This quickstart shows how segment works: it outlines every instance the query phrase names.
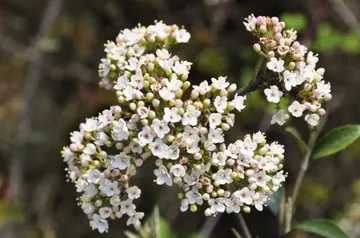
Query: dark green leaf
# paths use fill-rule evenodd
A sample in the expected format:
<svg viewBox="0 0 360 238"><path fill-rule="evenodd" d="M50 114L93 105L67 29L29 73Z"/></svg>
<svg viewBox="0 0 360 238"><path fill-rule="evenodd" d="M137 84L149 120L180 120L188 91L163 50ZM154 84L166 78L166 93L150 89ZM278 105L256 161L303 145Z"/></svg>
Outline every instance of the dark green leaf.
<svg viewBox="0 0 360 238"><path fill-rule="evenodd" d="M273 193L271 198L268 202L268 207L274 215L278 215L280 211L280 207L281 199L283 198L284 192L284 187L282 186L274 193Z"/></svg>
<svg viewBox="0 0 360 238"><path fill-rule="evenodd" d="M349 236L338 226L333 222L332 221L319 219L314 219L316 220L308 220L296 225L295 229L315 234L328 238L348 238Z"/></svg>
<svg viewBox="0 0 360 238"><path fill-rule="evenodd" d="M317 159L334 154L342 150L343 150L357 140L360 136L360 125L347 125L335 129L330 132L319 141L315 146L313 153L313 159Z"/></svg>
<svg viewBox="0 0 360 238"><path fill-rule="evenodd" d="M304 31L307 27L308 26L308 22L306 17L304 14L300 13L285 13L281 15L280 19L286 23L287 28L293 28L300 32Z"/></svg>
<svg viewBox="0 0 360 238"><path fill-rule="evenodd" d="M308 150L308 146L303 140L301 137L300 133L293 127L288 127L284 130L289 133L295 137L299 145L300 149L304 152Z"/></svg>

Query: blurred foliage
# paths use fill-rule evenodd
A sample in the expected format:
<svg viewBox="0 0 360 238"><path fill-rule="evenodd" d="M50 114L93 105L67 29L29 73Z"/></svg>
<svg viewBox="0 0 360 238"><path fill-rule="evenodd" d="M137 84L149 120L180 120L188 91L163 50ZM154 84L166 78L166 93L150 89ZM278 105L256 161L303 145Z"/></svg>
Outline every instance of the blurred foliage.
<svg viewBox="0 0 360 238"><path fill-rule="evenodd" d="M343 33L338 30L336 30L333 26L328 23L321 23L317 28L316 37L312 45L313 49L321 53L330 53L337 49L344 51L345 53L354 54L360 54L360 40L355 32Z"/></svg>
<svg viewBox="0 0 360 238"><path fill-rule="evenodd" d="M305 31L308 26L308 22L307 18L304 14L300 13L284 13L280 15L280 19L285 22L287 28L291 29L295 29L297 32L301 33Z"/></svg>
<svg viewBox="0 0 360 238"><path fill-rule="evenodd" d="M211 75L214 77L219 76L221 76L225 71L226 73L226 68L228 64L227 61L226 56L219 51L215 49L204 49L204 50L200 52L194 64L195 64L198 69L206 74Z"/></svg>
<svg viewBox="0 0 360 238"><path fill-rule="evenodd" d="M298 203L301 204L324 202L326 202L329 198L330 200L331 191L327 186L319 183L309 178L305 178L301 186L301 188L298 197Z"/></svg>

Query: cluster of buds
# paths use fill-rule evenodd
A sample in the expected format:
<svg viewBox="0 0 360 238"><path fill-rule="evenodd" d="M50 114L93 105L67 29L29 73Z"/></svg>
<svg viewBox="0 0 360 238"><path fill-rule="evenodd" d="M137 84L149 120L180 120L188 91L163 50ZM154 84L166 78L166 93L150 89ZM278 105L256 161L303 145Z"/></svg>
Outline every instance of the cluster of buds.
<svg viewBox="0 0 360 238"><path fill-rule="evenodd" d="M259 132L227 145L223 134L233 127L235 122L235 110L239 112L245 108L246 96L233 95L237 85L226 82L226 77L212 78L211 83L204 81L198 86L192 85L188 80L191 64L170 53L166 48L171 44L187 42L191 36L186 30L156 22L154 25L121 31L115 42L108 42L105 46L106 58L102 59L99 68L99 73L102 78L100 85L116 92L119 104L103 111L96 117L90 118L80 125L80 130L71 134L71 144L63 149L62 155L67 163L69 180L76 184L77 191L81 193L79 204L90 219L90 225L102 233L108 230L108 219L120 218L124 215L129 216L127 224L138 227L144 214L136 211L134 200L140 197L141 191L137 186L130 186L130 180L145 160L153 160L156 166L154 170L155 182L160 185L179 185L183 190L179 195L181 211L196 211L198 205L206 205L205 214L207 216L221 212L250 212L250 205L261 211L272 193L278 190L285 178L282 168L284 148L275 142L268 144L263 133Z"/></svg>
<svg viewBox="0 0 360 238"><path fill-rule="evenodd" d="M318 61L318 55L308 50L306 46L300 44L297 40L297 33L294 29L289 30L285 29L285 23L279 21L278 17L267 17L250 15L244 23L246 29L259 39L258 43L254 44L254 50L258 53L266 58L267 62L266 66L268 70L272 71L276 77L274 80L268 80L264 83L267 87L264 91L268 101L272 103L278 104L282 98L291 97L295 99L287 109L288 110L279 109L272 119L271 123L282 125L289 119L289 113L294 117L300 117L304 116L305 121L312 126L317 126L321 117L326 113L321 104L332 99L330 83L325 83L323 77L325 70L321 68L316 69L316 65Z"/></svg>

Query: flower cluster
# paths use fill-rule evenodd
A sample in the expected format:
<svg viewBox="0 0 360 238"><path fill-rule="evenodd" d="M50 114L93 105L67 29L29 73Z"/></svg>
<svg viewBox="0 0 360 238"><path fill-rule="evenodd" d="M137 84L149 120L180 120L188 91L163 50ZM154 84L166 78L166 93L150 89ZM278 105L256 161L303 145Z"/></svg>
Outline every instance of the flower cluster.
<svg viewBox="0 0 360 238"><path fill-rule="evenodd" d="M266 67L277 76L275 80L270 82L266 82L268 86L264 91L268 101L274 103L278 104L282 98L293 95L295 99L287 109L288 110L279 109L272 119L271 123L282 125L289 119L289 113L294 117L299 117L304 116L305 121L312 126L317 126L319 122L320 117L324 115L325 111L322 107L323 102L329 101L332 98L331 93L331 85L323 80L325 70L321 68L316 69L316 65L318 61L318 55L308 50L306 46L300 44L297 40L297 33L294 29L289 30L285 29L285 23L279 21L278 17L267 17L250 15L244 23L247 30L251 32L259 39L259 43L254 44L254 50L267 59Z"/></svg>
<svg viewBox="0 0 360 238"><path fill-rule="evenodd" d="M129 185L131 179L145 160L154 160L156 167L154 171L156 184L171 186L176 183L183 191L178 195L181 200L181 211L196 211L198 205L206 205L205 214L207 216L221 212L250 212L250 205L261 211L273 192L278 190L285 178L282 168L284 148L275 142L268 144L263 133L259 132L227 145L223 134L235 125L235 110L241 112L245 107L246 96L232 95L236 90L236 85L226 81L226 77L211 78L211 83L204 81L199 86L191 85L188 79L191 64L170 53L166 48L169 44L187 42L190 37L188 32L175 26L168 26L159 21L146 28L140 26L132 30L125 30L120 33L115 42L108 42L105 46L106 58L102 59L99 68L99 73L102 78L100 85L108 89L115 90L119 104L80 124L80 130L71 134L71 144L63 149L62 154L67 163L69 180L76 184L77 191L81 193L79 204L88 216L93 229L98 229L101 233L108 230L108 218L113 219L128 215L127 224L138 227L144 214L136 211L134 200L140 197L141 192L138 187Z"/></svg>

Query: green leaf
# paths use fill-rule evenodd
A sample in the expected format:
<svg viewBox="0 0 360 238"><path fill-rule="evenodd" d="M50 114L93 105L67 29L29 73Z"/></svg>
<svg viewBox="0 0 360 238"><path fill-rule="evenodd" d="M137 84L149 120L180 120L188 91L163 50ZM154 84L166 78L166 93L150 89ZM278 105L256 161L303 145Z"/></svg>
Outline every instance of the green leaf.
<svg viewBox="0 0 360 238"><path fill-rule="evenodd" d="M335 129L330 132L316 143L313 153L313 159L317 159L334 154L342 150L343 150L357 140L360 136L360 125L347 125Z"/></svg>
<svg viewBox="0 0 360 238"><path fill-rule="evenodd" d="M160 221L159 207L157 206L156 205L153 211L152 218L152 232L151 232L153 237L156 238L161 238L161 234Z"/></svg>
<svg viewBox="0 0 360 238"><path fill-rule="evenodd" d="M125 231L124 233L127 238L139 238L139 236L129 231Z"/></svg>
<svg viewBox="0 0 360 238"><path fill-rule="evenodd" d="M300 133L293 127L288 127L284 130L289 133L295 137L299 145L300 149L304 152L308 150L309 149L307 144L305 143L301 137Z"/></svg>
<svg viewBox="0 0 360 238"><path fill-rule="evenodd" d="M160 219L160 237L163 238L171 237L174 238L178 236L171 230L169 223L165 220L166 219L161 218Z"/></svg>
<svg viewBox="0 0 360 238"><path fill-rule="evenodd" d="M296 225L295 229L319 235L328 238L348 238L349 236L338 226L333 222L328 220L316 219L312 220L308 220L300 223L301 224Z"/></svg>
<svg viewBox="0 0 360 238"><path fill-rule="evenodd" d="M272 194L272 196L268 202L267 201L268 207L274 215L278 215L280 211L280 204L284 194L284 188L282 185L276 192Z"/></svg>

